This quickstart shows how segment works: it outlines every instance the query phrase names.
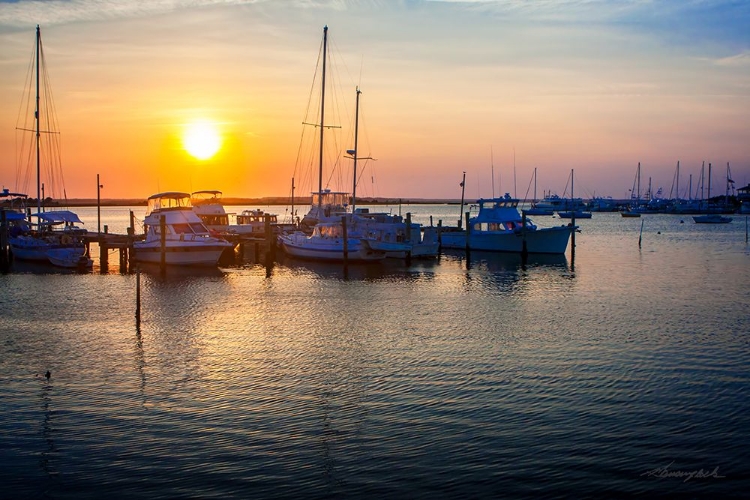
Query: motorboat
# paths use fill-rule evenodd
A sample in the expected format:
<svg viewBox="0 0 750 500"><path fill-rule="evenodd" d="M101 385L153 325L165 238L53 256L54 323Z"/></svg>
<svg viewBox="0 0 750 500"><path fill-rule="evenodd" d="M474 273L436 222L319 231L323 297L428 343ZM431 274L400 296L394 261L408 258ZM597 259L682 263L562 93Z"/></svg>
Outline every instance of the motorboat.
<svg viewBox="0 0 750 500"><path fill-rule="evenodd" d="M576 210L577 211L562 211L558 212L558 216L562 219L570 219L574 218L579 219L588 219L593 217L591 212Z"/></svg>
<svg viewBox="0 0 750 500"><path fill-rule="evenodd" d="M552 254L563 254L566 250L571 233L578 226L568 225L544 228L539 228L529 219L522 217L517 208L519 201L506 193L504 197L477 200L479 209L478 214L469 218L467 229L455 228L444 228L440 235L442 248L448 248L508 252Z"/></svg>
<svg viewBox="0 0 750 500"><path fill-rule="evenodd" d="M221 233L227 231L229 227L229 213L227 213L221 200L222 192L217 190L204 190L202 191L196 191L191 194L191 200L192 209L200 218L209 230Z"/></svg>
<svg viewBox="0 0 750 500"><path fill-rule="evenodd" d="M382 247L378 249L372 247L370 243L376 240L370 238L347 235L344 239L344 225L340 222L319 223L314 226L312 234L308 235L301 231L292 232L279 235L278 240L283 249L288 255L300 258L331 261L376 261L385 259L388 249Z"/></svg>
<svg viewBox="0 0 750 500"><path fill-rule="evenodd" d="M719 214L707 214L703 215L693 216L694 222L697 223L720 224L728 223L732 222L733 218L723 216Z"/></svg>
<svg viewBox="0 0 750 500"><path fill-rule="evenodd" d="M141 262L161 263L163 251L165 264L172 265L216 266L223 251L233 247L231 243L212 234L201 219L193 210L190 194L181 192L165 192L149 196L147 212L144 222L145 240L134 242L134 260ZM161 229L163 225L164 234Z"/></svg>

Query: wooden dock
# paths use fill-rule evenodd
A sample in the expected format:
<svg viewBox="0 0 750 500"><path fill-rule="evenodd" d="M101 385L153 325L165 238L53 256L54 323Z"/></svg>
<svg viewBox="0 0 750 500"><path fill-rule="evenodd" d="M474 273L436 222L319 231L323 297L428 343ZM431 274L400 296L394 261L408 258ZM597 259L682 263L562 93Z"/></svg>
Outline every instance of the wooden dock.
<svg viewBox="0 0 750 500"><path fill-rule="evenodd" d="M133 270L134 258L133 243L144 239L145 235L133 235L129 227L129 234L97 233L87 233L81 236L86 248L86 255L92 256L92 243L98 247L100 267L102 271L107 271L109 266L109 255L111 251L117 251L119 256L118 263L121 272L129 272ZM275 234L271 233L268 237L259 238L254 236L249 236L227 233L219 236L233 244L220 258L220 262L230 264L241 262L245 259L247 252L251 252L253 260L256 263L270 259L275 259Z"/></svg>

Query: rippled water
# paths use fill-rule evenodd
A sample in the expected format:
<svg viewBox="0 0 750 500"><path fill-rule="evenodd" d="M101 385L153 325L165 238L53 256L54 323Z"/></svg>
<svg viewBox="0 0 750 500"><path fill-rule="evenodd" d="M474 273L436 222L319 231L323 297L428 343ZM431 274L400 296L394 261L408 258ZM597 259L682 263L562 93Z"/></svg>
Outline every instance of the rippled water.
<svg viewBox="0 0 750 500"><path fill-rule="evenodd" d="M342 267L282 259L270 269L249 263L217 270L141 272L141 320L135 318L137 276L112 269L107 274L43 273L20 266L0 278L0 410L0 498L177 498L331 498L452 498L655 495L738 497L750 490L750 341L750 250L746 242L744 217L726 226L694 225L691 219L657 215L625 220L616 214L597 214L581 223L575 256L532 258L524 266L516 256L455 252L424 262ZM422 223L432 214L450 222L458 206L408 207ZM103 209L111 232L127 224L127 209ZM90 229L96 227L96 210L80 213ZM537 218L538 224L560 224L559 219ZM637 246L643 222L642 247Z"/></svg>

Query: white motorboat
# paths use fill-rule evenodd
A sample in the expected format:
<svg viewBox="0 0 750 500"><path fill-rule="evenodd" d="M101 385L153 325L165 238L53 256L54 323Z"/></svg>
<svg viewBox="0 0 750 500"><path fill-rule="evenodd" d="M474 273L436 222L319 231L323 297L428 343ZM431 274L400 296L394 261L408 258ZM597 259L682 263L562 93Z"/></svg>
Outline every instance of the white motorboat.
<svg viewBox="0 0 750 500"><path fill-rule="evenodd" d="M215 266L223 252L232 247L231 243L223 239L213 236L200 218L192 209L190 194L179 192L165 192L149 196L147 214L144 221L145 240L133 243L135 261L143 262L160 263L163 251L166 264L175 265ZM160 232L163 225L164 233Z"/></svg>
<svg viewBox="0 0 750 500"><path fill-rule="evenodd" d="M577 226L566 225L539 229L529 218L524 220L517 208L519 200L512 198L506 193L505 197L478 200L479 213L468 220L468 231L457 228L445 228L441 234L441 244L443 248L450 248L506 252L532 253L549 254L564 254L572 231L577 229Z"/></svg>

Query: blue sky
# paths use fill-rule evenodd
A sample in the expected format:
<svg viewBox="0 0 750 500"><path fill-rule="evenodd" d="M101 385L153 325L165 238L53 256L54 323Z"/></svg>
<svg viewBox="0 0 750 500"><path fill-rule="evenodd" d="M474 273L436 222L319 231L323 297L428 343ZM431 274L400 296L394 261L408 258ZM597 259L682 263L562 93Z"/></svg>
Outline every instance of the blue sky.
<svg viewBox="0 0 750 500"><path fill-rule="evenodd" d="M323 24L329 25L334 49L346 68L341 72L346 87L362 85L367 146L379 162L373 165L371 196L452 197L464 169L475 196L489 196L490 160L504 190L527 185L534 168L538 168L540 188L562 193L572 167L582 194L626 197L639 160L643 176L669 192L677 160L681 161L681 179L698 175L703 160L723 169L729 161L737 183L750 183L750 2L728 1L246 1L178 1L126 2L80 1L0 2L0 96L0 111L9 118L0 127L0 147L12 149L20 79L27 63L35 24L42 25L52 68L61 121L73 143L66 151L68 193L99 169L101 155L88 154L76 144L102 144L118 152L107 175L126 180L137 166L138 195L148 196L156 187L150 159L160 155L155 137L167 142L168 128L197 108L224 122L238 152L231 166L214 165L212 175L195 168L191 182L241 196L284 194L291 175ZM0 155L0 181L12 186L12 155ZM95 139L106 129L119 136ZM159 173L161 185L171 176L166 170ZM145 124L149 134L139 134L134 127Z"/></svg>

